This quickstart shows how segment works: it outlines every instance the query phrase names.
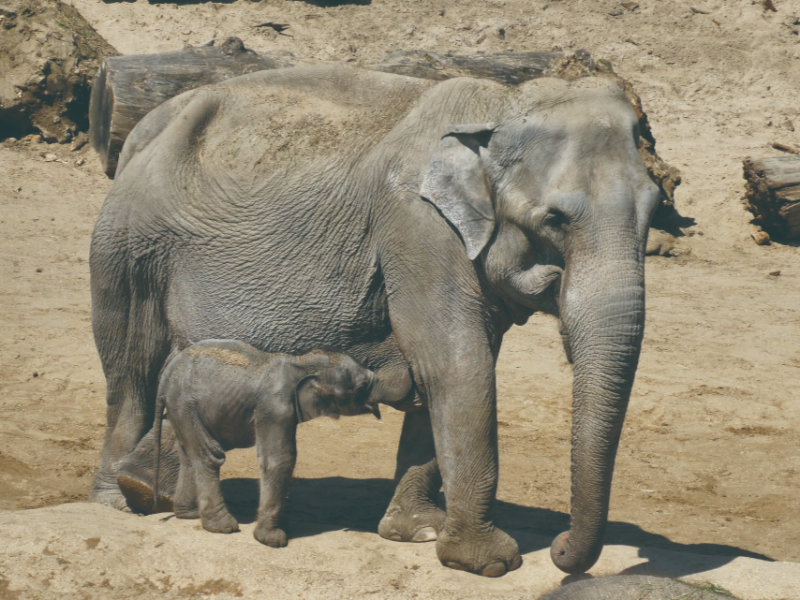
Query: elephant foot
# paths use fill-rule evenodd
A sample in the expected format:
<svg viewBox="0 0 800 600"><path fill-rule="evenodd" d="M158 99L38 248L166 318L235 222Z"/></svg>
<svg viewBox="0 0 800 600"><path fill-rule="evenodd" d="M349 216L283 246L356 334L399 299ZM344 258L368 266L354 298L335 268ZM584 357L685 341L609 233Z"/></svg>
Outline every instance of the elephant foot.
<svg viewBox="0 0 800 600"><path fill-rule="evenodd" d="M516 541L504 532L494 527L477 531L451 531L446 523L440 534L436 547L438 558L443 565L453 569L466 571L487 577L499 577L520 567L522 561Z"/></svg>
<svg viewBox="0 0 800 600"><path fill-rule="evenodd" d="M95 503L101 504L122 511L129 511L130 509L126 499L121 490L114 477L105 476L99 472L92 485L89 495L89 501Z"/></svg>
<svg viewBox="0 0 800 600"><path fill-rule="evenodd" d="M379 534L386 539L402 542L427 542L436 540L445 520L446 513L437 506L435 499L441 486L441 477L438 470L438 465L434 459L427 463L409 468L399 483L394 496L378 528Z"/></svg>
<svg viewBox="0 0 800 600"><path fill-rule="evenodd" d="M163 425L159 475L159 496L157 508L153 509L153 467L155 462L153 433L152 429L137 445L136 448L121 460L114 479L115 486L124 497L127 505L137 512L147 514L172 511L180 467L178 452L179 446L169 421L164 421Z"/></svg>
<svg viewBox="0 0 800 600"><path fill-rule="evenodd" d="M263 544L273 548L282 548L288 545L286 533L280 528L271 528L264 526L258 525L255 530L253 535L256 540Z"/></svg>
<svg viewBox="0 0 800 600"><path fill-rule="evenodd" d="M128 504L133 510L146 514L150 514L174 511L174 503L171 497L159 492L157 507L153 505L153 489L151 485L138 479L125 475L119 475L118 480L119 488Z"/></svg>
<svg viewBox="0 0 800 600"><path fill-rule="evenodd" d="M445 520L446 514L433 503L427 504L419 503L408 507L395 504L393 501L379 525L378 532L385 539L401 542L413 542L417 543L433 541L437 540L439 532Z"/></svg>
<svg viewBox="0 0 800 600"><path fill-rule="evenodd" d="M203 528L212 533L232 533L240 531L239 525L235 518L226 510L216 513L213 517L208 517L201 515L201 521Z"/></svg>

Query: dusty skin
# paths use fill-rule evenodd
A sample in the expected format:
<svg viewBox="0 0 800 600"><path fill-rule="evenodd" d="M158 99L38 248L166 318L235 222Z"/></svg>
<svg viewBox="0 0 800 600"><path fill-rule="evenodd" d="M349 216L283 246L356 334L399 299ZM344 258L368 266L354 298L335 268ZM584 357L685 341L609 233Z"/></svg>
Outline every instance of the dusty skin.
<svg viewBox="0 0 800 600"><path fill-rule="evenodd" d="M181 4L74 2L86 19L123 54L165 51L237 34L256 50L287 50L309 59L367 61L397 49L422 48L463 53L584 48L611 61L618 72L633 83L649 115L660 155L684 173L676 205L697 224L685 227L670 257L648 257L647 332L617 463L607 543L658 546L670 550L800 561L800 253L798 245L755 246L748 214L741 208L743 157L779 155L769 145L774 141L799 147L800 31L800 1L775 0L776 13L751 0L642 0L633 12L612 1L469 0L456 3L383 1L327 7L296 1ZM110 184L92 151L29 141L0 145L0 444L0 509L32 508L85 500L98 459L104 428L104 382L91 335L87 257L92 226ZM566 528L569 503L569 438L571 379L554 319L538 316L506 336L498 367L501 472L498 522L508 530L549 538ZM329 523L323 530L359 529L369 532L345 539L359 545L365 535L374 551L396 552L397 546L377 538L376 525L388 500L402 415L387 409L383 419L315 420L300 427L294 503L297 526L305 521ZM229 493L255 505L251 490L258 475L254 452L232 452L223 471ZM341 536L321 532L313 544L325 569L336 573ZM415 551L431 576L439 576L432 545ZM254 25L268 21L290 24L290 37ZM468 588L476 579L448 574L448 582ZM551 568L537 558L521 569ZM217 592L196 588L198 598ZM523 553L540 548L535 544L523 544ZM349 579L362 576L348 567Z"/></svg>

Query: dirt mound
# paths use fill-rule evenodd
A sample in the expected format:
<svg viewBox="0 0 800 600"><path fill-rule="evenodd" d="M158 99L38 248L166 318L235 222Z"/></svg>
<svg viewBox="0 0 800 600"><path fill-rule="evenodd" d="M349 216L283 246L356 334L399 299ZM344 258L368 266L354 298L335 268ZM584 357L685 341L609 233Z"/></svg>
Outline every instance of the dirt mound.
<svg viewBox="0 0 800 600"><path fill-rule="evenodd" d="M0 140L12 137L19 137L38 131L47 142L68 143L79 131L88 132L88 110L91 86L101 58L118 54L81 15L74 6L46 0L4 0L0 8L0 71L3 75L0 79Z"/></svg>
<svg viewBox="0 0 800 600"><path fill-rule="evenodd" d="M356 600L369 599L466 600L535 599L569 581L549 560L549 540L512 530L525 551L523 567L496 581L439 567L433 544L400 544L381 539L373 530L332 525L324 504L337 496L316 499L309 481L293 485L293 502L288 519L289 546L282 549L267 548L253 539L255 501L240 533L224 535L205 532L197 521L184 521L161 515L140 517L93 504L71 504L30 511L0 512L4 543L0 550L0 597L43 600L78 597L88 600L115 598L212 598L223 600L238 598L268 598L272 600ZM621 572L686 578L707 588L728 590L743 600L790 600L796 597L793 582L800 580L800 564L671 552L645 547L607 546L592 573L598 577ZM361 487L369 491L370 483L364 480ZM351 509L348 521L358 520Z"/></svg>

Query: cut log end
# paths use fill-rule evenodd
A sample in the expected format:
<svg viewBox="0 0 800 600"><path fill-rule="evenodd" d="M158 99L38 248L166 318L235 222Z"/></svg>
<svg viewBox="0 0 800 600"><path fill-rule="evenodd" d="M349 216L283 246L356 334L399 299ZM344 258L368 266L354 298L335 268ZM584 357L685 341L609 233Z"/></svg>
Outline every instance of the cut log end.
<svg viewBox="0 0 800 600"><path fill-rule="evenodd" d="M107 176L113 177L116 169L118 156L124 142L124 137L120 142L118 148L111 148L112 140L111 119L114 112L113 91L108 85L107 80L108 63L104 60L100 66L92 89L89 114L90 128L90 144L100 158L103 169Z"/></svg>
<svg viewBox="0 0 800 600"><path fill-rule="evenodd" d="M744 177L746 182L745 208L754 215L754 221L775 240L790 240L800 238L800 156L794 155L754 160L748 157L743 162Z"/></svg>

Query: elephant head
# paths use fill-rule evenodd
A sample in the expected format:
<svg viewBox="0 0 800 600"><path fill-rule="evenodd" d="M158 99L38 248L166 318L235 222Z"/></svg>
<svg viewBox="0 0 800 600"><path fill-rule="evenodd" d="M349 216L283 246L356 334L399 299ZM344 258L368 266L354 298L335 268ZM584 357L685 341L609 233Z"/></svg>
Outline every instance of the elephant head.
<svg viewBox="0 0 800 600"><path fill-rule="evenodd" d="M299 423L324 415L337 420L342 415L373 414L376 418L381 419L380 411L377 402L370 396L377 383L377 379L374 373L360 365L353 359L345 355L337 355L319 352L311 354L312 358L308 362L318 362L321 356L325 361L326 365L301 378L295 385L295 411Z"/></svg>
<svg viewBox="0 0 800 600"><path fill-rule="evenodd" d="M602 549L616 452L639 357L645 318L644 258L648 228L658 201L658 188L652 183L638 154L638 120L624 94L611 82L587 80L558 88L537 86L535 81L520 87L515 115L489 124L453 124L444 135L424 178L420 195L432 202L459 232L468 255L517 323L523 323L534 310L559 315L566 353L574 365L572 445L572 492L571 529L555 539L551 552L555 564L568 574L586 571L596 562Z"/></svg>

